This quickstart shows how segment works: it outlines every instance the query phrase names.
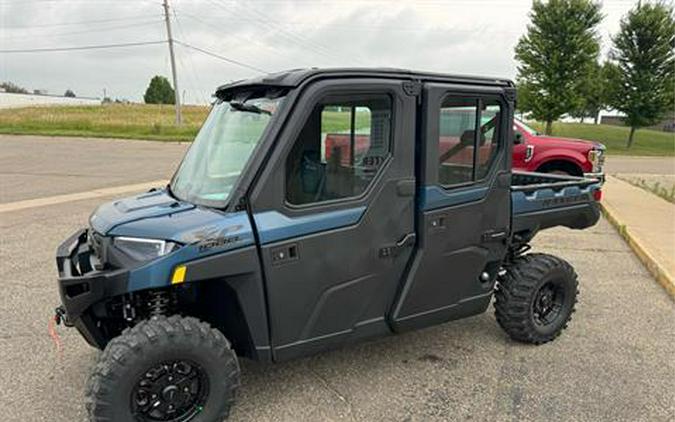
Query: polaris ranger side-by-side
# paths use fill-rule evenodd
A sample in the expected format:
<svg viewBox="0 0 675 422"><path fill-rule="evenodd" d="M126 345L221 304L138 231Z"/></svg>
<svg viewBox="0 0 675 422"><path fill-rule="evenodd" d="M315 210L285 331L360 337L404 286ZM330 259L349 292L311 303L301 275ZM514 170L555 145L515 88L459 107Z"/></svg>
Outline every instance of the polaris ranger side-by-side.
<svg viewBox="0 0 675 422"><path fill-rule="evenodd" d="M283 361L360 340L420 328L485 312L494 294L497 323L515 340L537 344L553 340L566 326L576 303L577 277L571 265L554 256L527 252L531 238L540 230L555 226L583 229L597 223L601 184L598 179L511 172L515 86L506 80L379 69L307 70L290 71L221 86L210 114L168 187L102 205L90 217L89 227L76 232L58 248L57 259L62 306L57 307L57 318L76 328L90 344L103 350L87 386L87 409L92 420L187 421L220 421L228 415L240 380L237 356L263 361ZM350 141L330 149L327 133Z"/></svg>

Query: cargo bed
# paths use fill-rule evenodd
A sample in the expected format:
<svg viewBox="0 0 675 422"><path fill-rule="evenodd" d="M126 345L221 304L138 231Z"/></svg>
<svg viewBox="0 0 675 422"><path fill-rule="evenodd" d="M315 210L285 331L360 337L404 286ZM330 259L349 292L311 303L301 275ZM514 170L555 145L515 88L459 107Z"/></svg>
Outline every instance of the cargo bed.
<svg viewBox="0 0 675 422"><path fill-rule="evenodd" d="M598 201L601 195L600 191L602 184L599 179L537 173L513 172L511 182L512 210L512 233L526 240L531 239L534 234L540 230L556 226L562 226L574 229L582 229L592 226L598 221L600 214Z"/></svg>

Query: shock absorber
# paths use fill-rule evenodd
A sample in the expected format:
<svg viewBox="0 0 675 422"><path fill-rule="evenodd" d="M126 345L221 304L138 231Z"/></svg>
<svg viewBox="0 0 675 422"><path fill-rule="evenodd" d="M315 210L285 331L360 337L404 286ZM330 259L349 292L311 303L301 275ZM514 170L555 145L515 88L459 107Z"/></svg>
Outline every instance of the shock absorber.
<svg viewBox="0 0 675 422"><path fill-rule="evenodd" d="M157 290L149 292L148 308L150 317L157 316L165 315L169 314L172 302L170 294L165 290Z"/></svg>

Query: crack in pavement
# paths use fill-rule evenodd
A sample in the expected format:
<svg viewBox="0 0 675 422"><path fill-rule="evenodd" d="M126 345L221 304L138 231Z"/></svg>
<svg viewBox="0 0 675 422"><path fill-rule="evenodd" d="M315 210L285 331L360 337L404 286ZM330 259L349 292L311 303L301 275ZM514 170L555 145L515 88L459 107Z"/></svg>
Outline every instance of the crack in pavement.
<svg viewBox="0 0 675 422"><path fill-rule="evenodd" d="M328 380L326 379L315 370L310 367L309 370L315 378L319 380L324 388L336 396L340 400L347 405L349 412L350 417L352 421L358 420L355 418L353 406L351 402L334 387L330 384Z"/></svg>

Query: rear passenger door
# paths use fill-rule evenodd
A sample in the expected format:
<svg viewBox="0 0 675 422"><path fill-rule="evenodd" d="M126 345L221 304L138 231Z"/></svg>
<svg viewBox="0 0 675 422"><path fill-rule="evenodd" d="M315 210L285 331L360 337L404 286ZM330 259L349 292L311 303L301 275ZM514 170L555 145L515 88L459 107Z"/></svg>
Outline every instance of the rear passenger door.
<svg viewBox="0 0 675 422"><path fill-rule="evenodd" d="M269 309L271 338L274 360L282 360L316 351L355 339L391 332L385 317L395 296L415 242L415 184L414 167L416 98L407 95L402 88L402 80L330 79L309 84L293 110L285 129L277 141L277 147L251 195L251 207L259 241Z"/></svg>
<svg viewBox="0 0 675 422"><path fill-rule="evenodd" d="M391 314L391 324L398 330L421 327L482 312L488 306L499 267L505 254L510 225L510 141L512 132L509 100L501 88L455 86L432 83L425 85L423 107L424 120L422 130L419 182L420 195L417 218L419 245L407 276Z"/></svg>

